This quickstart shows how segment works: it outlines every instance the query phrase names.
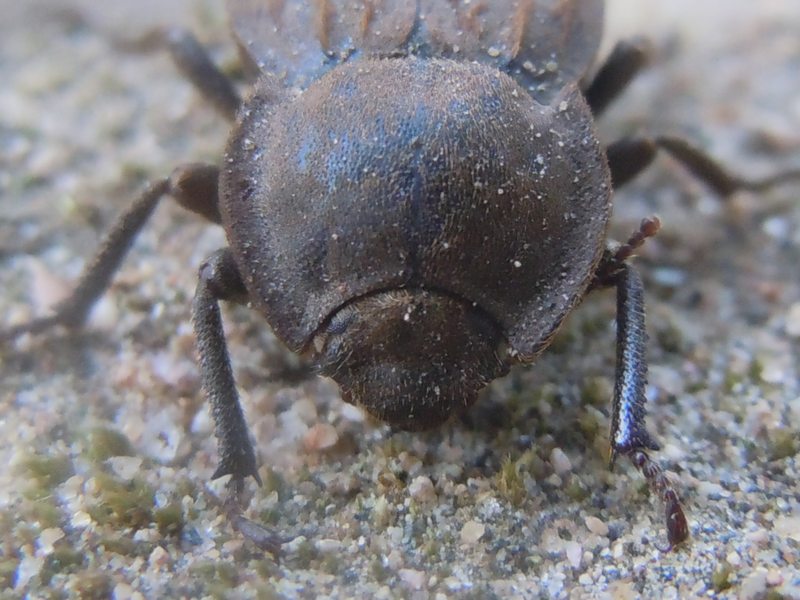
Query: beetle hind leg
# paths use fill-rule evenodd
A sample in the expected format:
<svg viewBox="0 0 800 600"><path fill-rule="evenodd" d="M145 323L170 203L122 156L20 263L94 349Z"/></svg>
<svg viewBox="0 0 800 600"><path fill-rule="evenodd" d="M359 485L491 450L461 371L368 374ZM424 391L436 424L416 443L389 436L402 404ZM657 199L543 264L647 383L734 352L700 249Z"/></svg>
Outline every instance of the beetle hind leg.
<svg viewBox="0 0 800 600"><path fill-rule="evenodd" d="M181 28L157 28L134 40L115 40L116 45L123 50L144 52L154 50L166 50L179 71L212 106L228 120L234 120L242 101L233 83L226 74L221 71L212 60L207 51L191 32Z"/></svg>
<svg viewBox="0 0 800 600"><path fill-rule="evenodd" d="M623 92L639 71L646 66L651 52L650 44L641 38L619 41L606 60L585 88L583 93L595 117L601 115L610 104Z"/></svg>

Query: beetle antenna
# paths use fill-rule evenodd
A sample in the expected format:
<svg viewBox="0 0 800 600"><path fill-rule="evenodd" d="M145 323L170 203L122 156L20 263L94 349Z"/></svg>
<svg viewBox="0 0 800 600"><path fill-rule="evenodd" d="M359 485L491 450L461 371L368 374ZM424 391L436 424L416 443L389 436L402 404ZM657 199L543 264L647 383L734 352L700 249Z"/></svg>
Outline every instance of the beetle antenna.
<svg viewBox="0 0 800 600"><path fill-rule="evenodd" d="M661 222L657 215L642 219L639 229L631 234L627 242L618 248L615 253L612 260L619 264L623 263L633 255L638 248L642 246L647 239L656 235L661 227Z"/></svg>
<svg viewBox="0 0 800 600"><path fill-rule="evenodd" d="M607 250L596 273L590 289L597 289L616 285L618 276L626 261L631 258L647 239L656 235L661 227L661 220L655 215L642 219L638 230L632 233L626 243L621 245L615 250Z"/></svg>

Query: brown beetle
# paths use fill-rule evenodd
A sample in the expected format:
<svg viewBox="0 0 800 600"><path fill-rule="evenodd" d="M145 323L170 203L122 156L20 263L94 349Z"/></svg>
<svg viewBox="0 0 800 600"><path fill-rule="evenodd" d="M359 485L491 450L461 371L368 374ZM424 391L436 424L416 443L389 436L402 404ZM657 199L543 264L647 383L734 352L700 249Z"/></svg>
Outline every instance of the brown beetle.
<svg viewBox="0 0 800 600"><path fill-rule="evenodd" d="M639 44L620 44L589 83L583 84L600 42L603 7L601 0L474 2L384 0L303 2L228 0L229 12L245 61L258 75L253 94L244 102L190 34L176 30L148 37L168 48L180 68L224 115L236 120L222 167L190 164L154 184L122 215L72 293L51 315L5 331L6 339L60 325L80 326L161 197L167 195L225 229L229 244L203 264L193 308L205 392L212 404L221 461L213 477L231 474L233 491L240 492L246 476L260 477L236 391L218 309L219 300L253 303L291 351L308 354L341 387L343 398L406 430L433 427L470 405L481 388L516 364L531 362L549 343L566 316L592 288L615 286L618 294L617 376L613 402L612 453L627 455L665 502L670 546L688 537L688 526L677 495L648 452L658 447L645 428L645 336L642 280L626 260L660 225L648 218L623 246L605 246L612 192L646 167L662 147L724 196L740 188L760 189L798 175L791 172L757 182L736 178L683 141L667 137L627 139L602 148L592 122L644 64L645 53ZM248 535L260 536L255 525L241 521Z"/></svg>

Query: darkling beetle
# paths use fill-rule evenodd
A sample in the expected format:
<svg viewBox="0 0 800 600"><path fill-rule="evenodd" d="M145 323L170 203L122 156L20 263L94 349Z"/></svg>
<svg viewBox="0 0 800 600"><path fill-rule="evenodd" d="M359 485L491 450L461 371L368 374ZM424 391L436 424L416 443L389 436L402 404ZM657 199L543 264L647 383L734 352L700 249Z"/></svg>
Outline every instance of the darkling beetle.
<svg viewBox="0 0 800 600"><path fill-rule="evenodd" d="M70 295L48 316L5 330L3 340L57 326L80 327L163 195L225 228L229 246L213 254L201 267L192 309L204 389L213 410L220 461L213 478L231 475L232 498L240 496L246 476L261 481L233 377L218 307L219 300L253 304L291 351L306 354L340 386L343 398L396 427L417 430L436 426L473 403L479 390L516 364L532 362L549 344L568 313L594 288L617 288L617 364L611 432L612 458L627 456L665 503L669 547L684 541L690 532L677 492L649 452L659 447L645 427L646 345L642 280L627 259L660 227L657 218L646 219L624 245L606 243L613 192L647 167L661 148L723 196L740 189L760 190L799 174L785 173L759 181L739 179L683 140L671 137L632 137L601 146L593 122L647 61L643 43L620 43L592 78L586 77L599 47L604 9L602 0L493 0L461 2L442 0L380 0L303 2L275 0L227 0L228 10L245 65L255 76L254 89L245 101L192 35L176 29L146 35L146 44L167 48L182 72L220 112L234 122L222 165L188 164L150 185L120 217ZM242 532L268 546L275 543L268 531L236 514Z"/></svg>

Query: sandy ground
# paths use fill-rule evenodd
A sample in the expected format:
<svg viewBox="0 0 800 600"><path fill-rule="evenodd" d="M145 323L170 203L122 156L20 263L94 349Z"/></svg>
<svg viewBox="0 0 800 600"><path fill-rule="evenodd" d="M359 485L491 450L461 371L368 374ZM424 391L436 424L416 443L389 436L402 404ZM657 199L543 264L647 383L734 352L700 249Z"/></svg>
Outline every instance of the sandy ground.
<svg viewBox="0 0 800 600"><path fill-rule="evenodd" d="M651 359L650 428L664 446L660 453L686 503L693 537L685 548L665 554L662 509L627 463L607 470L609 402L614 360L614 294L598 292L572 316L552 348L534 367L519 369L491 386L470 415L430 434L391 433L342 403L334 384L298 374L297 363L280 349L259 317L243 309L225 309L230 348L262 467L263 489L248 488L248 515L291 538L279 563L234 532L220 507L225 482L208 482L217 460L212 425L200 393L188 312L198 264L225 241L222 233L165 202L82 333L20 339L0 353L0 506L0 598L314 597L603 598L665 597L800 598L800 488L797 483L800 442L800 185L787 185L762 195L739 194L724 203L668 159L662 159L616 197L613 237L624 238L643 216L659 213L665 227L637 261L647 286ZM0 10L0 321L13 324L41 312L68 288L114 216L148 178L161 177L181 161L219 161L228 126L178 76L166 56L122 53L109 46L107 32L132 35L158 23L179 23L196 30L222 64L235 70L235 55L219 2L183 0L166 3L119 0L102 9L83 1L84 20L59 0L25 3L1 0ZM599 125L604 141L635 131L683 133L746 176L800 164L800 2L764 0L617 0L610 3L606 44L637 33L651 38L658 49L654 66L636 82Z"/></svg>

